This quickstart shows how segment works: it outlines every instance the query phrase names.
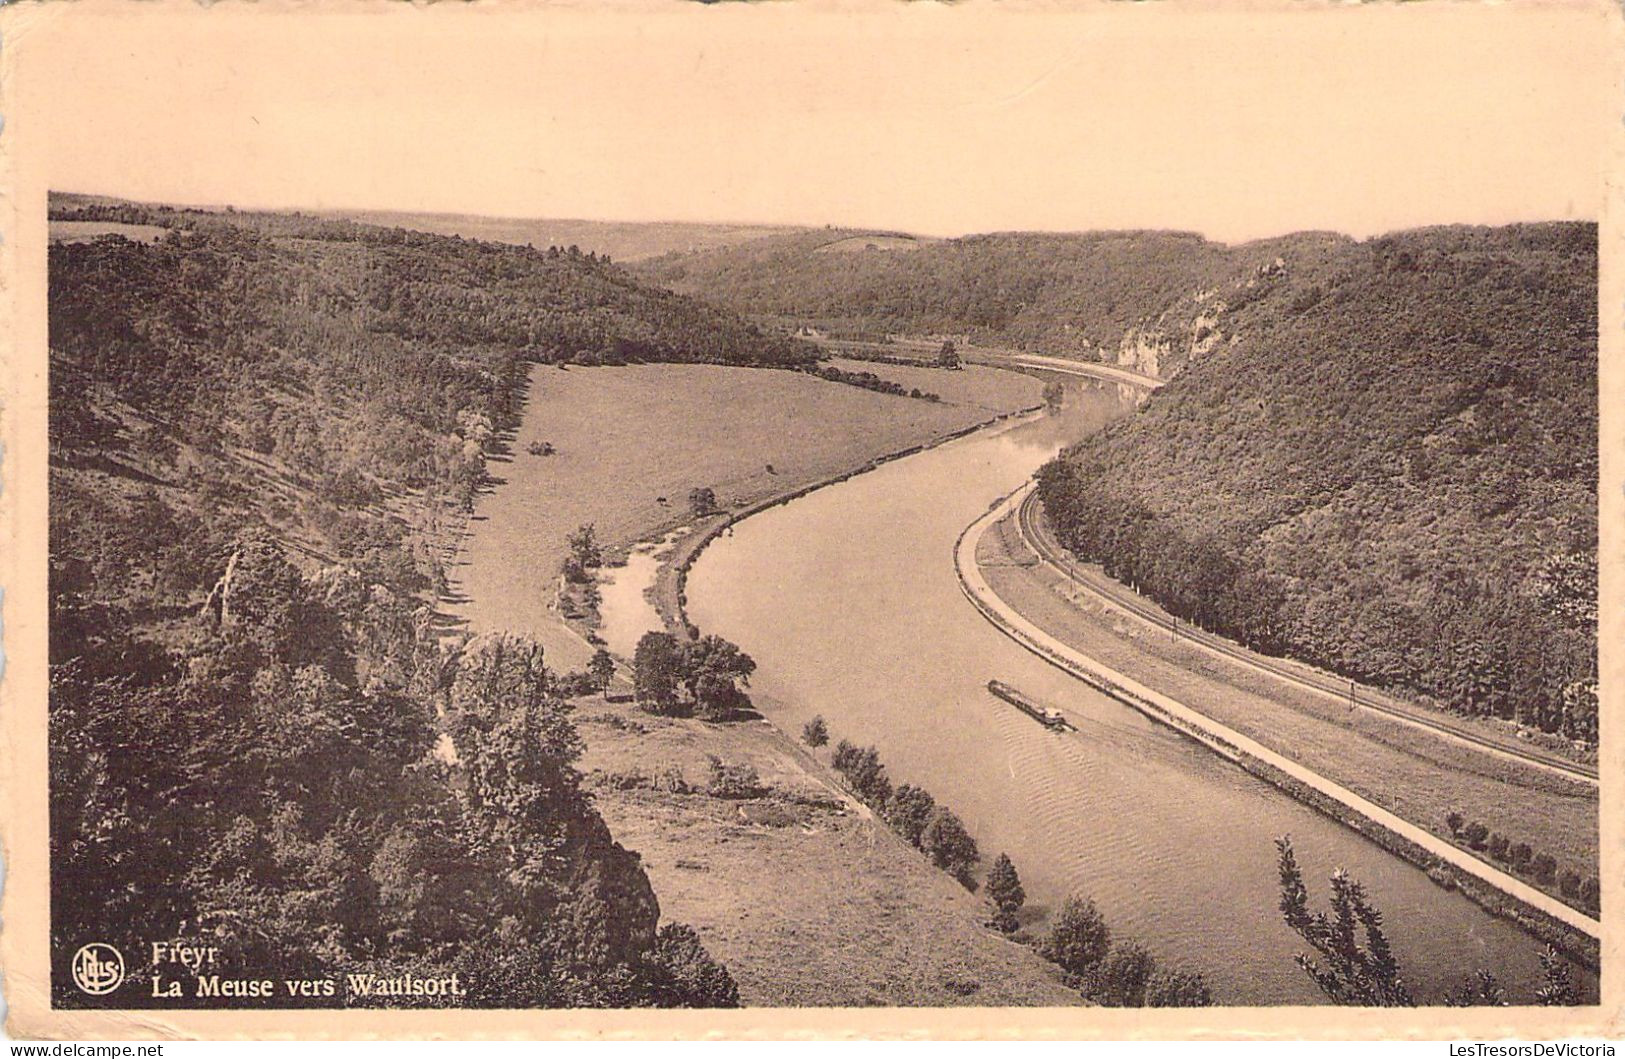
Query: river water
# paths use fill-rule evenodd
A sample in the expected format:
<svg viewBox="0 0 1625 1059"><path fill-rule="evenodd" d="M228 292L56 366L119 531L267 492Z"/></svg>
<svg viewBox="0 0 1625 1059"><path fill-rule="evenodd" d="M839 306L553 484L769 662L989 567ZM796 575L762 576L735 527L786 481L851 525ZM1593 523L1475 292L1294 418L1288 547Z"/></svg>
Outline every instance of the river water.
<svg viewBox="0 0 1625 1059"><path fill-rule="evenodd" d="M1347 868L1376 899L1407 974L1419 993L1435 997L1476 968L1493 969L1515 995L1526 999L1538 975L1535 941L1341 826L1300 805L1236 767L1037 659L989 625L960 593L952 567L952 547L961 530L1059 449L1125 411L1114 387L1072 387L1065 413L958 440L753 516L705 549L687 581L690 619L738 643L759 662L752 697L779 729L793 734L816 713L827 719L833 738L876 745L893 781L919 783L962 816L988 860L1004 850L1016 863L1032 905L1052 907L1073 891L1094 897L1117 934L1137 938L1165 964L1203 972L1223 1004L1316 1003L1322 997L1292 959L1303 946L1279 919L1273 839L1290 833L1316 904L1324 906L1327 876L1336 867ZM993 677L1066 710L1080 725L1077 734L1051 733L985 691Z"/></svg>

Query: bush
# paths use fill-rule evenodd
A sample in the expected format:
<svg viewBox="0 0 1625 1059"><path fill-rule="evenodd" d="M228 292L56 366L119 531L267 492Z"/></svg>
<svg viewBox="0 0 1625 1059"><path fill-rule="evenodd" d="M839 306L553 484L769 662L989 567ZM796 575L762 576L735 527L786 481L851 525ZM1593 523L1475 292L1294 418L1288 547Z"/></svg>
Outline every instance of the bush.
<svg viewBox="0 0 1625 1059"><path fill-rule="evenodd" d="M714 797L728 799L746 799L759 797L766 792L755 768L748 765L727 764L717 755L708 755L707 793Z"/></svg>
<svg viewBox="0 0 1625 1059"><path fill-rule="evenodd" d="M680 768L674 765L669 765L654 778L654 788L673 794L687 794L692 793L692 788Z"/></svg>
<svg viewBox="0 0 1625 1059"><path fill-rule="evenodd" d="M1204 1007L1213 1005L1212 992L1201 974L1159 970L1153 974L1146 990L1146 1007Z"/></svg>
<svg viewBox="0 0 1625 1059"><path fill-rule="evenodd" d="M1509 839L1498 833L1493 833L1488 840L1488 852L1497 860L1508 860Z"/></svg>
<svg viewBox="0 0 1625 1059"><path fill-rule="evenodd" d="M1111 937L1109 928L1092 900L1075 894L1067 899L1056 917L1049 934L1040 947L1041 955L1060 966L1071 975L1081 977L1086 975L1104 960L1110 947Z"/></svg>
<svg viewBox="0 0 1625 1059"><path fill-rule="evenodd" d="M1445 821L1452 837L1455 838L1460 836L1461 830L1465 822L1463 815L1457 811L1452 811L1447 814Z"/></svg>
<svg viewBox="0 0 1625 1059"><path fill-rule="evenodd" d="M561 698L569 699L598 693L601 689L601 685L597 677L586 671L575 670L553 678L550 690Z"/></svg>
<svg viewBox="0 0 1625 1059"><path fill-rule="evenodd" d="M1510 861L1514 869L1521 872L1528 869L1533 855L1532 848L1527 842L1521 842L1512 846L1509 852Z"/></svg>
<svg viewBox="0 0 1625 1059"><path fill-rule="evenodd" d="M654 1000L663 1006L697 1008L734 1008L739 1006L738 989L727 968L709 954L692 928L684 924L669 923L659 928L652 956L657 972L650 976L655 984Z"/></svg>
<svg viewBox="0 0 1625 1059"><path fill-rule="evenodd" d="M1543 884L1550 884L1556 873L1556 859L1549 854L1542 853L1534 858L1533 867L1535 878Z"/></svg>
<svg viewBox="0 0 1625 1059"><path fill-rule="evenodd" d="M530 455L539 456L549 456L554 455L556 450L550 442L540 441L532 441L527 447L527 451Z"/></svg>
<svg viewBox="0 0 1625 1059"><path fill-rule="evenodd" d="M1600 911L1600 881L1596 876L1585 879L1581 886L1580 894L1584 907L1594 913Z"/></svg>
<svg viewBox="0 0 1625 1059"><path fill-rule="evenodd" d="M1560 891L1563 896L1571 899L1578 898L1581 892L1582 880L1577 872L1570 870L1562 873L1559 882Z"/></svg>
<svg viewBox="0 0 1625 1059"><path fill-rule="evenodd" d="M828 731L826 723L820 714L813 718L803 726L802 735L803 741L810 747L822 747L828 743Z"/></svg>
<svg viewBox="0 0 1625 1059"><path fill-rule="evenodd" d="M1148 986L1155 969L1155 961L1149 952L1136 942L1129 941L1114 946L1106 957L1089 976L1084 988L1085 994L1103 1006L1116 1007L1145 1007Z"/></svg>
<svg viewBox="0 0 1625 1059"><path fill-rule="evenodd" d="M1490 830L1483 824L1475 821L1466 827L1463 834L1470 847L1477 852L1485 849Z"/></svg>

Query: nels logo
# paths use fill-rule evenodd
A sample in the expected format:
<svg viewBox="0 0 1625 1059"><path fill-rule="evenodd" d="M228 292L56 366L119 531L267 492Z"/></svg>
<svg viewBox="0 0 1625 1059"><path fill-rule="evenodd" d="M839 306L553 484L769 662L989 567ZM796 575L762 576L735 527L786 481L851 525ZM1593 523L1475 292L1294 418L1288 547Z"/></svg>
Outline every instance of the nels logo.
<svg viewBox="0 0 1625 1059"><path fill-rule="evenodd" d="M99 943L91 943L83 946L75 953L71 966L71 972L74 983L82 991L91 995L105 995L118 988L126 976L122 954L110 945Z"/></svg>

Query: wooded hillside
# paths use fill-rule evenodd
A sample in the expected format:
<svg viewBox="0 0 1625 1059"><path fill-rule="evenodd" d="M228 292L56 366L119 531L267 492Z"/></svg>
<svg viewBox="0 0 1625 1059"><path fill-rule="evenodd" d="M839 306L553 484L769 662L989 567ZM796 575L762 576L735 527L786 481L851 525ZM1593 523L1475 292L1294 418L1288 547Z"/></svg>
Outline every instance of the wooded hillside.
<svg viewBox="0 0 1625 1059"><path fill-rule="evenodd" d="M169 228L151 245L113 235L51 247L49 267L51 370L51 854L55 1002L86 1004L67 976L68 959L87 940L113 944L130 957L130 981L106 1001L120 1007L152 1004L151 969L135 958L153 938L220 946L219 974L277 980L272 996L192 999L192 1005L482 1004L487 1007L736 1004L734 983L685 926L659 923L660 909L637 857L614 842L575 772L581 744L538 645L505 635L442 643L434 608L449 520L470 504L520 407L526 359L641 357L797 366L806 356L788 340L763 338L732 316L641 285L596 258L277 215L217 214L104 204L57 215ZM363 973L458 977L464 996L284 995L279 981Z"/></svg>
<svg viewBox="0 0 1625 1059"><path fill-rule="evenodd" d="M1273 652L1284 652L1374 684L1424 695L1450 710L1501 717L1587 744L1596 743L1597 267L1595 225L1543 224L1492 229L1440 228L1405 233L1294 257L1230 300L1225 326L1232 338L1155 394L1142 410L1068 451L1041 475L1044 506L1067 544L1184 617Z"/></svg>
<svg viewBox="0 0 1625 1059"><path fill-rule="evenodd" d="M1124 341L1162 347L1156 373L1170 375L1217 329L1229 293L1282 256L1324 252L1349 241L1338 235L1309 233L1229 247L1186 232L1000 233L946 240L903 240L888 234L826 229L758 240L735 247L659 258L638 265L641 273L679 291L702 296L740 311L873 333L967 333L979 342L1115 363Z"/></svg>

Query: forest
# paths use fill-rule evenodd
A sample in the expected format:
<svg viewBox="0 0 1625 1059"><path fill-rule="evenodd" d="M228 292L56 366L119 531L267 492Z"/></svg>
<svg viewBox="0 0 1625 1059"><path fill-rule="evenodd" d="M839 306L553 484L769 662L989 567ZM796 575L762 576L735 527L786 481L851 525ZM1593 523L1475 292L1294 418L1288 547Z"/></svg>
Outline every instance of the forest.
<svg viewBox="0 0 1625 1059"><path fill-rule="evenodd" d="M112 944L130 957L130 980L106 1001L121 1007L157 1004L141 953L153 938L220 947L222 977L459 976L461 997L266 996L245 1002L271 1006L455 1002L481 1006L735 1006L734 982L685 925L665 922L640 861L609 834L574 766L581 749L562 675L549 670L538 645L513 636L442 636L434 607L447 547L518 416L530 360L671 359L802 368L812 359L801 346L680 296L646 288L594 254L507 246L286 215L53 203L53 218L155 224L168 231L150 245L112 235L50 247L50 752L53 996L59 1006L96 1002L70 986L67 960L87 940Z"/></svg>
<svg viewBox="0 0 1625 1059"><path fill-rule="evenodd" d="M1130 329L1187 346L1209 305L1196 295L1221 289L1292 252L1320 253L1348 242L1347 237L1310 232L1233 247L1211 242L1196 234L1160 231L1068 233L999 233L917 243L913 249L823 250L865 233L825 229L769 237L734 246L652 259L636 266L640 273L675 290L764 317L820 324L832 334L875 338L888 334L967 333L979 343L1112 362Z"/></svg>
<svg viewBox="0 0 1625 1059"><path fill-rule="evenodd" d="M1593 224L1421 229L1296 257L1226 294L1225 343L1158 391L1140 412L1069 449L1040 473L1044 509L1065 544L1182 617L1271 653L1286 654L1455 712L1504 719L1555 745L1595 747L1597 739L1597 232Z"/></svg>

